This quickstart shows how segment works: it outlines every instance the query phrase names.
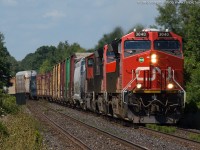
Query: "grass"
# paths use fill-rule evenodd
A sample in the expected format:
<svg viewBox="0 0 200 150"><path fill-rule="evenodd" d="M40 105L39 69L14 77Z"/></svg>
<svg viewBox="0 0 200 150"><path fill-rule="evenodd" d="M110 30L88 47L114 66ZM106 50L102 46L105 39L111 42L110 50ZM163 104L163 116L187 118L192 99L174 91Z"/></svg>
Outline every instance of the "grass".
<svg viewBox="0 0 200 150"><path fill-rule="evenodd" d="M3 93L2 94L0 90L0 115L12 114L16 114L19 110L19 106L17 106L16 102L16 98L13 96L8 95Z"/></svg>
<svg viewBox="0 0 200 150"><path fill-rule="evenodd" d="M1 122L0 123L0 135L6 137L10 136L9 135L7 127Z"/></svg>
<svg viewBox="0 0 200 150"><path fill-rule="evenodd" d="M4 130L9 133L9 136L1 136L0 141L0 145L1 149L17 149L21 150L22 149L31 150L38 149L42 149L42 137L38 129L39 127L39 126L35 120L30 116L22 111L21 111L16 115L11 115L7 116L8 118L3 123L3 127L7 127Z"/></svg>
<svg viewBox="0 0 200 150"><path fill-rule="evenodd" d="M39 130L40 129L40 125L39 124L33 117L26 113L25 109L27 108L24 106L20 106L16 105L16 102L15 97L0 93L0 149L3 150L9 150L13 149L20 150L36 150L45 149L42 143L43 139L41 134Z"/></svg>
<svg viewBox="0 0 200 150"><path fill-rule="evenodd" d="M175 127L165 126L161 126L153 124L146 124L146 127L157 131L166 133L171 134L172 134L176 132L176 128Z"/></svg>
<svg viewBox="0 0 200 150"><path fill-rule="evenodd" d="M190 134L189 137L189 139L194 140L200 142L200 135L198 134Z"/></svg>

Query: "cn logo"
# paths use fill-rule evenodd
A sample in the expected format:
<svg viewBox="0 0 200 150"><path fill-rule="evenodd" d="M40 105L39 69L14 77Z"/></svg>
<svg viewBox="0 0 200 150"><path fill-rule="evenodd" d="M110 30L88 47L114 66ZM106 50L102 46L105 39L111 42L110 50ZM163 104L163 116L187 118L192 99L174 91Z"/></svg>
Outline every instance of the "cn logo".
<svg viewBox="0 0 200 150"><path fill-rule="evenodd" d="M140 71L144 71L148 70L149 72L150 68L151 67L138 67L136 70L136 79L139 81L143 81L144 79L144 77L141 77L144 75L140 73L142 72ZM161 70L157 67L155 67L151 69L152 71L152 77L150 78L145 78L146 82L147 80L154 81L156 78L156 71L160 73L161 73Z"/></svg>

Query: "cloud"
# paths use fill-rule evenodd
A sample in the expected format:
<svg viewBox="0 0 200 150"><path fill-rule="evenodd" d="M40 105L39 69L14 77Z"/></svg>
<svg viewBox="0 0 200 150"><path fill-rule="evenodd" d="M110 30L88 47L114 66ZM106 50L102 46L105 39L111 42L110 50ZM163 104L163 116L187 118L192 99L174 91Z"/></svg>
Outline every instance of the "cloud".
<svg viewBox="0 0 200 150"><path fill-rule="evenodd" d="M53 10L53 11L45 13L43 16L45 18L58 19L65 17L65 14L56 10Z"/></svg>
<svg viewBox="0 0 200 150"><path fill-rule="evenodd" d="M13 6L17 5L18 2L15 0L0 0L0 2L4 4L4 5Z"/></svg>

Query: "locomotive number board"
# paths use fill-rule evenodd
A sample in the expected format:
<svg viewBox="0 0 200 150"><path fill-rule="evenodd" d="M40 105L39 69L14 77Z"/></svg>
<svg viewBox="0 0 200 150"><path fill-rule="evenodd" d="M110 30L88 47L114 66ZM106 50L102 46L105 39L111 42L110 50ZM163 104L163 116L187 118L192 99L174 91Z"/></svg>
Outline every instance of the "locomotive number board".
<svg viewBox="0 0 200 150"><path fill-rule="evenodd" d="M135 32L135 37L146 37L147 35L147 33L145 32Z"/></svg>
<svg viewBox="0 0 200 150"><path fill-rule="evenodd" d="M171 34L168 32L158 32L158 37L171 37Z"/></svg>

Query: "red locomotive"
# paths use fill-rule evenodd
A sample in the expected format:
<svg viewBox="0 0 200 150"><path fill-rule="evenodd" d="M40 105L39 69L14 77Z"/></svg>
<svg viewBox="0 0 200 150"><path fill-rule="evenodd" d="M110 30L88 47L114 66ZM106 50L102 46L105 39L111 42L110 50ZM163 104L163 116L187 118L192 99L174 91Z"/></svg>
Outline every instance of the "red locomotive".
<svg viewBox="0 0 200 150"><path fill-rule="evenodd" d="M101 49L96 50L94 53L76 53L54 67L54 69L50 73L43 75L37 75L37 96L49 99L70 105L76 106L96 112L131 121L134 123L175 123L180 119L182 110L184 106L186 94L183 88L183 65L182 38L172 32L162 32L150 29L146 29L141 32L132 32L106 45Z"/></svg>
<svg viewBox="0 0 200 150"><path fill-rule="evenodd" d="M88 90L86 94L86 107L99 112L132 121L135 123L175 123L179 120L185 100L185 92L183 88L183 64L182 41L181 37L171 32L161 32L149 29L142 32L133 32L124 36L120 39L115 40L110 44L104 46L104 49L98 50L93 54L87 57L86 60L87 75L86 80L88 84Z"/></svg>

